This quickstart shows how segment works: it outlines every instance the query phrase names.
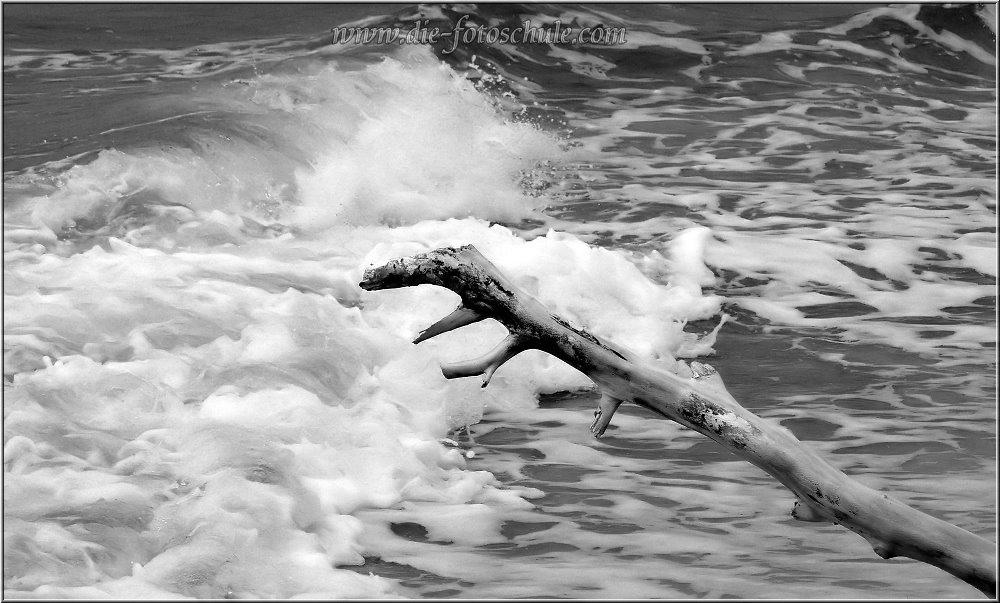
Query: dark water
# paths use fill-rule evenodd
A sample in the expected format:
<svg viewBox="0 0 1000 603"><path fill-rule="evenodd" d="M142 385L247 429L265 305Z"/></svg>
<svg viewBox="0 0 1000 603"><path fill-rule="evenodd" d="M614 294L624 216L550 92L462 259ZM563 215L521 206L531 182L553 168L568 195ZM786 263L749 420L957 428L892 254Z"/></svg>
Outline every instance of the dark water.
<svg viewBox="0 0 1000 603"><path fill-rule="evenodd" d="M934 567L905 560L882 561L852 532L791 519L792 496L760 471L700 436L636 408L623 408L601 441L587 432L597 395L580 374L532 351L504 366L485 390L476 379L444 381L438 363L481 355L504 335L489 321L412 346L412 336L454 307L454 295L432 288L366 293L356 286L366 266L431 248L472 243L524 288L569 320L669 368L694 357L712 363L744 407L786 427L858 480L992 540L996 524L996 155L995 6L798 4L412 5L288 4L4 4L4 587L6 597L266 597L963 598L978 592ZM625 28L625 44L344 45L331 43L336 25L514 28L526 20L537 26Z"/></svg>

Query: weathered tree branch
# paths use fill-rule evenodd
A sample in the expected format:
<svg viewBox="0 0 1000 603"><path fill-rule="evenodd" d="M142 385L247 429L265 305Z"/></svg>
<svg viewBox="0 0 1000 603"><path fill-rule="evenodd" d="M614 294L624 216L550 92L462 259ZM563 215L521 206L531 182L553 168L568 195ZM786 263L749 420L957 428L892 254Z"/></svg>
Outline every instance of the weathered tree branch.
<svg viewBox="0 0 1000 603"><path fill-rule="evenodd" d="M620 404L630 402L643 406L719 442L732 452L766 471L798 497L791 514L799 520L841 524L865 538L881 558L907 557L939 567L995 598L996 588L996 546L984 538L926 514L854 480L822 459L783 427L760 418L743 408L728 392L712 366L691 362L693 377L686 378L644 362L551 314L536 300L514 286L472 246L442 249L394 261L365 272L362 289L377 290L427 284L442 286L457 292L463 301L457 310L422 333L417 342L491 316L505 326L510 334L497 348L479 359L442 367L447 378L484 374L484 388L497 368L523 350L538 349L553 355L586 374L603 392L591 431L600 438Z"/></svg>

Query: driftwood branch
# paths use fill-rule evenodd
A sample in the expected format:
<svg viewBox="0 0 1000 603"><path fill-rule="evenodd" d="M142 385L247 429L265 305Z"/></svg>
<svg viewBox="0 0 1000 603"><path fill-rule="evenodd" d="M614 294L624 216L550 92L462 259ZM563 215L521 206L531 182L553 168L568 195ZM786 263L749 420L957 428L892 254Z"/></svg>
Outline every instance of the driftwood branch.
<svg viewBox="0 0 1000 603"><path fill-rule="evenodd" d="M622 402L636 403L710 438L777 479L798 497L791 514L799 520L840 524L865 538L881 558L907 557L939 567L995 598L996 588L996 546L984 538L926 514L854 480L825 461L783 427L760 418L743 408L728 392L716 371L706 364L691 362L693 377L683 377L638 359L633 355L572 326L512 284L472 246L433 251L368 269L360 286L368 291L428 284L443 286L459 294L463 301L457 310L422 333L417 342L488 317L498 320L511 333L498 347L479 359L442 367L446 378L484 375L484 388L498 367L525 349L538 349L553 355L586 374L603 392L591 431L599 438Z"/></svg>

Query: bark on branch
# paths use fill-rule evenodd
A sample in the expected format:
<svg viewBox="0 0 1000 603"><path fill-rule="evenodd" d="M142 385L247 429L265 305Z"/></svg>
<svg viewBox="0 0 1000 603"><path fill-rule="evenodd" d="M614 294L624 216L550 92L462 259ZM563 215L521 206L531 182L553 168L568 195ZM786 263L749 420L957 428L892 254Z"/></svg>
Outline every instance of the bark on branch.
<svg viewBox="0 0 1000 603"><path fill-rule="evenodd" d="M991 597L996 597L996 545L984 538L926 514L854 480L825 461L783 427L760 418L743 408L728 392L712 366L692 362L693 377L683 377L647 363L550 313L542 304L512 284L472 246L440 249L368 269L360 286L368 291L428 284L441 286L456 292L463 301L457 310L420 334L415 343L488 317L502 323L511 334L495 349L480 359L442 367L446 378L484 375L484 388L497 368L523 350L538 349L553 355L584 373L601 389L602 396L591 431L599 438L622 402L636 403L710 438L777 479L798 497L791 514L799 520L838 523L864 537L881 558L907 557L936 566L969 583Z"/></svg>

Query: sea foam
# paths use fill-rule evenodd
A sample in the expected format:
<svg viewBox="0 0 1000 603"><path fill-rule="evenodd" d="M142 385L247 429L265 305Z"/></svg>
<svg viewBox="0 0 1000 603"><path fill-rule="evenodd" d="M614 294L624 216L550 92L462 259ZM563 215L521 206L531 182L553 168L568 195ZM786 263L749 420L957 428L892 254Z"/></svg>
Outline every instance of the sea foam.
<svg viewBox="0 0 1000 603"><path fill-rule="evenodd" d="M702 261L705 230L682 235L671 252L629 255L592 246L558 230L528 238L492 221L530 218L540 203L518 180L563 152L558 139L528 124L512 121L469 83L419 49L366 66L311 65L305 73L278 72L173 103L230 112L221 136L202 124L186 134L186 143L99 151L88 163L55 166L11 199L5 254L6 429L8 593L60 597L152 596L381 597L395 593L394 581L341 569L393 551L390 523L419 522L433 539L470 546L498 542L505 519L530 507L537 490L505 486L489 472L470 469L467 455L441 439L493 412L533 412L540 393L589 388L584 375L534 350L502 367L486 390L477 379L445 380L439 362L475 357L503 338L504 328L490 320L413 347L414 334L454 308L457 295L433 286L371 293L357 287L365 269L374 264L444 246L474 244L519 286L574 324L671 368L677 356L709 352L712 340L684 332L685 323L718 315L721 299L700 293L710 276ZM282 132L263 144L251 133L263 127Z"/></svg>

